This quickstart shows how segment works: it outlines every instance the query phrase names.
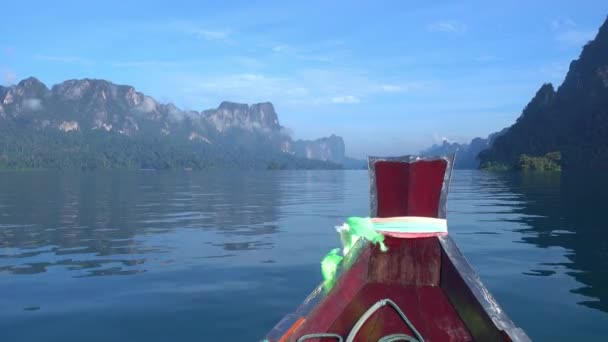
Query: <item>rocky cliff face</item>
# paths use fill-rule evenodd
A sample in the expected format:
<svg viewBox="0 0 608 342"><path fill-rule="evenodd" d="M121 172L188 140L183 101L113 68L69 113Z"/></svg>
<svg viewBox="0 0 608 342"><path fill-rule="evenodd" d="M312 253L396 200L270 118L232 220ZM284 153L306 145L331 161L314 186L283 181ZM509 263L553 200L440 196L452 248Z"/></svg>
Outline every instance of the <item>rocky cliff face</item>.
<svg viewBox="0 0 608 342"><path fill-rule="evenodd" d="M608 20L606 20L599 30L596 38L585 46L579 58L571 63L568 73L562 85L555 91L551 84L544 84L526 107L514 125L510 126L507 132L496 140L492 147L480 155L483 163L499 163L510 165L516 164L521 155L542 156L550 152L562 152L565 169L587 168L608 170Z"/></svg>
<svg viewBox="0 0 608 342"><path fill-rule="evenodd" d="M135 91L134 87L118 85L102 80L70 80L54 86L49 90L41 81L31 77L20 82L15 86L5 88L5 93L0 92L3 105L4 119L15 119L22 125L37 128L52 128L61 129L67 125L71 127L77 125L79 129L100 129L117 132L127 135L132 135L138 133L140 122L144 120L159 120L169 112L167 106L161 106L153 99Z"/></svg>
<svg viewBox="0 0 608 342"><path fill-rule="evenodd" d="M333 134L329 137L312 140L299 140L294 142L293 146L293 150L296 156L300 156L309 159L314 159L326 161L330 161L341 164L345 161L345 144L342 138Z"/></svg>
<svg viewBox="0 0 608 342"><path fill-rule="evenodd" d="M259 103L250 105L225 101L216 108L202 111L184 111L172 104L162 104L127 85L117 85L104 80L92 79L70 80L55 85L50 89L36 78L30 77L13 86L0 88L0 125L10 123L36 131L52 129L66 132L97 130L120 134L128 137L145 136L167 136L210 144L240 146L254 152L258 150L282 152L300 157L340 163L345 159L344 153L345 149L343 139L334 135L312 141L293 141L291 137L285 134L273 105L269 102Z"/></svg>
<svg viewBox="0 0 608 342"><path fill-rule="evenodd" d="M224 101L217 109L204 111L203 115L218 132L222 133L232 129L241 129L249 131L256 131L270 133L275 133L281 130L277 114L272 103L268 102L250 105Z"/></svg>
<svg viewBox="0 0 608 342"><path fill-rule="evenodd" d="M28 117L34 116L43 109L42 104L49 95L49 89L43 83L32 77L20 81L17 85L8 88L0 86L0 119L7 119L16 118L17 116Z"/></svg>

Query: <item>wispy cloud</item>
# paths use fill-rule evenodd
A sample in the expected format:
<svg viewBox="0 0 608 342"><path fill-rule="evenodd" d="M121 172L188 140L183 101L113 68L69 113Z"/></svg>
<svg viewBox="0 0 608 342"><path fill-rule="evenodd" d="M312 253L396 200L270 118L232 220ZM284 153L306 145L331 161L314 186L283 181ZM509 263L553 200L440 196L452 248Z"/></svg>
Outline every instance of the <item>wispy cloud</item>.
<svg viewBox="0 0 608 342"><path fill-rule="evenodd" d="M260 59L252 57L246 56L235 56L231 58L235 63L243 67L247 68L256 69L265 67L267 64L263 61Z"/></svg>
<svg viewBox="0 0 608 342"><path fill-rule="evenodd" d="M440 20L442 21L437 21L428 25L427 29L432 32L458 33L466 32L466 25L458 21L454 20Z"/></svg>
<svg viewBox="0 0 608 342"><path fill-rule="evenodd" d="M566 46L581 46L593 39L596 33L596 30L581 29L576 22L568 18L559 18L549 21L549 27L555 34L555 40L559 43Z"/></svg>
<svg viewBox="0 0 608 342"><path fill-rule="evenodd" d="M39 111L43 108L41 100L36 98L29 98L31 99L26 99L22 101L22 104L25 109L29 111Z"/></svg>
<svg viewBox="0 0 608 342"><path fill-rule="evenodd" d="M496 57L492 55L481 55L476 57L473 59L477 62L483 63L488 62L495 61L496 59Z"/></svg>
<svg viewBox="0 0 608 342"><path fill-rule="evenodd" d="M556 31L560 30L569 29L576 27L577 25L574 21L568 18L565 19L561 18L556 18L558 19L554 19L549 22L549 26L551 30Z"/></svg>
<svg viewBox="0 0 608 342"><path fill-rule="evenodd" d="M302 60L307 61L325 63L332 63L336 61L336 58L328 54L318 54L312 53L310 54L298 54L296 57Z"/></svg>
<svg viewBox="0 0 608 342"><path fill-rule="evenodd" d="M74 56L61 56L39 55L35 55L34 59L39 61L59 63L73 64L77 64L85 66L91 66L95 64L94 61L86 58Z"/></svg>
<svg viewBox="0 0 608 342"><path fill-rule="evenodd" d="M394 84L384 84L380 86L381 90L387 93L399 93L403 92L407 90L407 86L398 85Z"/></svg>
<svg viewBox="0 0 608 342"><path fill-rule="evenodd" d="M119 68L169 68L189 66L193 63L189 62L169 61L146 60L140 61L134 61L112 62L111 66Z"/></svg>
<svg viewBox="0 0 608 342"><path fill-rule="evenodd" d="M272 46L272 51L276 53L286 52L287 51L291 50L291 47L285 44L279 44L281 45L277 45L273 47Z"/></svg>
<svg viewBox="0 0 608 342"><path fill-rule="evenodd" d="M16 79L16 73L9 69L3 69L2 72L2 79L4 84L9 85L14 84L14 83Z"/></svg>
<svg viewBox="0 0 608 342"><path fill-rule="evenodd" d="M308 95L308 89L301 86L292 80L285 78L274 77L266 75L253 73L243 73L239 74L233 74L213 76L207 76L187 74L182 74L177 77L177 83L182 85L182 91L188 94L192 94L196 96L219 98L231 98L238 101L257 102L277 98L283 98L298 99Z"/></svg>
<svg viewBox="0 0 608 342"><path fill-rule="evenodd" d="M594 30L567 30L557 34L556 39L559 43L566 45L573 46L581 46L592 40L597 32Z"/></svg>
<svg viewBox="0 0 608 342"><path fill-rule="evenodd" d="M403 93L423 91L427 89L433 88L427 82L417 81L411 82L404 82L392 84L380 84L370 83L369 92L370 94L381 93Z"/></svg>
<svg viewBox="0 0 608 342"><path fill-rule="evenodd" d="M201 29L197 29L192 31L195 35L201 38L208 40L223 40L227 38L231 33L230 31L224 30L217 30Z"/></svg>
<svg viewBox="0 0 608 342"><path fill-rule="evenodd" d="M283 55L290 58L294 58L299 60L313 62L330 63L340 58L336 56L343 55L348 51L344 46L344 42L340 40L326 40L318 42L304 45L280 44L276 44L270 48L275 55Z"/></svg>
<svg viewBox="0 0 608 342"><path fill-rule="evenodd" d="M229 39L234 33L234 29L220 28L214 28L202 26L191 22L181 21L177 21L169 23L169 29L174 30L180 31L198 38L210 41L225 41Z"/></svg>
<svg viewBox="0 0 608 342"><path fill-rule="evenodd" d="M341 104L356 104L360 102L360 99L356 96L350 95L346 95L344 96L340 96L332 97L331 100L332 103Z"/></svg>
<svg viewBox="0 0 608 342"><path fill-rule="evenodd" d="M380 86L382 90L382 91L390 93L397 92L402 92L406 89L403 86L390 84L384 84Z"/></svg>
<svg viewBox="0 0 608 342"><path fill-rule="evenodd" d="M8 57L12 57L15 53L15 48L11 47L12 46L7 46L2 49L3 54Z"/></svg>
<svg viewBox="0 0 608 342"><path fill-rule="evenodd" d="M255 102L272 100L278 105L298 106L298 108L327 105L355 104L370 100L379 95L390 96L394 94L427 91L428 85L424 82L415 81L405 82L389 82L373 76L366 72L353 70L319 69L305 69L286 73L282 73L280 77L258 72L254 73L239 73L220 75L208 75L193 73L174 74L171 81L179 87L180 92L193 99L197 106L200 105L200 99L209 99L209 105L227 98L243 102Z"/></svg>
<svg viewBox="0 0 608 342"><path fill-rule="evenodd" d="M434 144L442 144L445 140L445 142L450 143L452 142L447 136L436 133L438 132L433 132L431 136L431 138Z"/></svg>
<svg viewBox="0 0 608 342"><path fill-rule="evenodd" d="M116 68L145 69L174 69L181 70L194 69L209 65L209 60L203 59L193 59L189 60L142 60L120 61L107 62L109 66ZM246 56L227 56L222 59L231 66L237 65L247 69L257 69L265 67L266 64L263 60Z"/></svg>
<svg viewBox="0 0 608 342"><path fill-rule="evenodd" d="M540 67L539 71L549 79L553 83L556 85L560 84L565 77L567 73L568 69L568 62L552 62Z"/></svg>

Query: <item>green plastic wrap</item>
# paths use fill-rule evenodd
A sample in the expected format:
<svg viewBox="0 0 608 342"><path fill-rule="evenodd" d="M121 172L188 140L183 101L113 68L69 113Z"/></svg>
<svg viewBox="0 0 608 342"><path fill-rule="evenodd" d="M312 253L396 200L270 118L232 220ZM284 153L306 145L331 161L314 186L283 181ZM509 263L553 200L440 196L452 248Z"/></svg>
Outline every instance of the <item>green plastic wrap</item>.
<svg viewBox="0 0 608 342"><path fill-rule="evenodd" d="M339 266L343 259L349 252L358 240L362 238L374 244L379 244L381 251L386 252L387 248L384 242L384 236L374 230L374 226L370 218L350 217L344 225L336 227L341 239L343 247L341 256L339 248L334 249L325 256L321 263L321 269L326 290L330 290L335 285L337 271Z"/></svg>
<svg viewBox="0 0 608 342"><path fill-rule="evenodd" d="M343 260L343 256L339 255L340 250L341 249L337 248L330 251L324 258L321 263L321 268L325 286L326 289L331 289L335 283L337 270L339 265Z"/></svg>
<svg viewBox="0 0 608 342"><path fill-rule="evenodd" d="M351 217L347 219L347 224L351 230L351 234L365 239L374 244L379 244L382 252L386 252L387 248L384 242L384 236L376 231L372 222L370 218Z"/></svg>

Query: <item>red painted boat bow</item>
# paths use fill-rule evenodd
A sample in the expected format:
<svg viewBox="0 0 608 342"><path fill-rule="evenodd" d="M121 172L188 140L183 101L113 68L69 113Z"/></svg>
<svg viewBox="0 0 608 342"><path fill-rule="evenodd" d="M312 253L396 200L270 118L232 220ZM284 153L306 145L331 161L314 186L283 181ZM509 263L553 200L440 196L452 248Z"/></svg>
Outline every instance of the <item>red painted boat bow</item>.
<svg viewBox="0 0 608 342"><path fill-rule="evenodd" d="M332 290L326 290L322 283L295 312L284 317L267 335L265 341L340 341L378 341L404 334L421 341L528 341L526 334L509 319L483 284L449 236L438 234L410 235L406 239L392 235L384 237L389 252L383 252L377 247L361 239L342 261L338 280ZM447 196L454 159L453 155L436 157L411 156L387 158L369 157L371 216L380 218L410 216L445 219L447 211ZM320 339L317 334L331 334Z"/></svg>

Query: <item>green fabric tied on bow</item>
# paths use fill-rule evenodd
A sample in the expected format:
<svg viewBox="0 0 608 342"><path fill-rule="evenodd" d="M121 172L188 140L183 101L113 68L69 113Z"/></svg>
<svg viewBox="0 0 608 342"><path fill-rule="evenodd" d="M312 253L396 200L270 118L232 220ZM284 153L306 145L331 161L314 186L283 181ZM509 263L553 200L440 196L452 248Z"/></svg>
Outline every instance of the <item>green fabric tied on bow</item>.
<svg viewBox="0 0 608 342"><path fill-rule="evenodd" d="M335 283L337 270L339 265L343 260L343 256L339 255L340 248L337 248L330 251L324 258L321 263L321 269L324 280L324 284L326 289L331 289Z"/></svg>
<svg viewBox="0 0 608 342"><path fill-rule="evenodd" d="M351 217L347 219L347 224L352 231L352 235L361 237L365 239L374 244L380 244L381 251L385 252L388 250L384 242L384 236L376 231L370 217L364 218L355 217Z"/></svg>
<svg viewBox="0 0 608 342"><path fill-rule="evenodd" d="M325 256L321 263L321 269L324 280L325 289L328 291L335 285L338 268L340 264L356 243L361 237L373 244L378 244L384 253L388 250L384 242L384 236L376 231L370 218L350 217L345 224L336 228L340 236L343 247L342 250L342 255L339 254L340 250L339 248L334 249Z"/></svg>

